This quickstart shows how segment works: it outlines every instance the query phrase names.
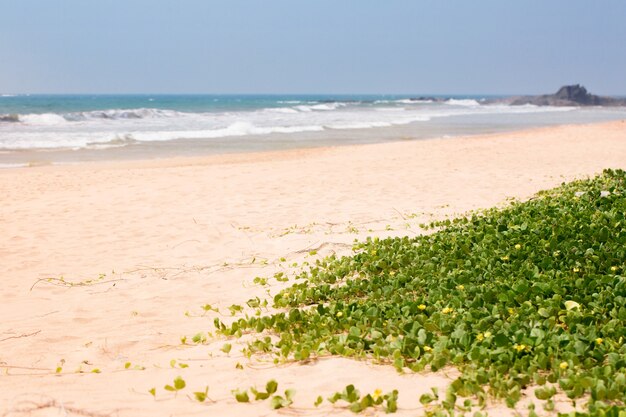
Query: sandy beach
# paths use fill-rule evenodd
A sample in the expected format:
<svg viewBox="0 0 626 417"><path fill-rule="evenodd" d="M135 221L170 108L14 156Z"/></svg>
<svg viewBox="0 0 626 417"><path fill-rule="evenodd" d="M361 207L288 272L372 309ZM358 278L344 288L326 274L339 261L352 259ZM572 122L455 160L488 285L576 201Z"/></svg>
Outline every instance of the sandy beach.
<svg viewBox="0 0 626 417"><path fill-rule="evenodd" d="M419 223L503 204L510 198L526 199L536 192L569 180L591 176L607 168L626 168L626 121L606 123L542 128L503 134L353 146L131 162L104 162L0 170L0 262L2 274L0 297L0 416L174 416L353 415L350 411L324 402L318 409L312 405L319 394L325 398L353 383L364 392L400 390L398 416L420 415L419 396L434 386L446 387L454 368L435 374L399 374L391 367L339 358L275 365L264 358L244 357L241 342L209 337L205 343L190 342L194 334L212 332L214 317L229 321L229 306L257 297L265 298L290 284L271 281L267 287L253 283L255 277L271 277L276 271L296 272L306 263L331 253L350 254L353 240L373 236L418 235ZM264 385L270 379L278 380L280 393L290 387L297 391L291 411L271 411L267 402L237 403L230 390ZM180 374L188 386L176 395L162 388ZM212 402L198 403L191 394L208 386ZM513 415L504 405L492 405L489 415ZM201 309L207 304L220 308L220 314ZM229 354L221 350L225 342L233 343ZM566 410L570 403L559 402L556 409ZM147 391L155 387L155 399Z"/></svg>

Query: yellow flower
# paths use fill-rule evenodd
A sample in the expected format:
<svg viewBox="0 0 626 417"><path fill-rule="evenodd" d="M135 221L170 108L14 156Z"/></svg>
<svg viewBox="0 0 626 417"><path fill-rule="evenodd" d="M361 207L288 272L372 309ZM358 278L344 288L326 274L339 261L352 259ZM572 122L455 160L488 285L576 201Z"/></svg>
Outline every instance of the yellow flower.
<svg viewBox="0 0 626 417"><path fill-rule="evenodd" d="M520 345L516 344L513 346L516 351L519 352L526 350L526 345L522 344Z"/></svg>
<svg viewBox="0 0 626 417"><path fill-rule="evenodd" d="M336 313L336 317L337 317L339 318L343 316L343 313L340 311Z"/></svg>
<svg viewBox="0 0 626 417"><path fill-rule="evenodd" d="M447 307L445 307L442 311L443 314L448 314L454 311L452 310L454 309Z"/></svg>
<svg viewBox="0 0 626 417"><path fill-rule="evenodd" d="M510 314L514 314L514 309L512 308L508 308L508 313Z"/></svg>
<svg viewBox="0 0 626 417"><path fill-rule="evenodd" d="M488 331L484 333L484 335L486 338L490 338L492 335L492 333Z"/></svg>
<svg viewBox="0 0 626 417"><path fill-rule="evenodd" d="M426 309L426 305L422 304L421 303L418 307L419 310L424 310Z"/></svg>
<svg viewBox="0 0 626 417"><path fill-rule="evenodd" d="M516 250L520 250L522 246L520 244L516 244L515 247Z"/></svg>
<svg viewBox="0 0 626 417"><path fill-rule="evenodd" d="M568 366L569 366L567 362L561 362L559 365L560 369L564 370L568 368Z"/></svg>
<svg viewBox="0 0 626 417"><path fill-rule="evenodd" d="M580 272L580 269L578 267L574 267L576 268L573 268L573 272L576 272L574 273L579 272Z"/></svg>
<svg viewBox="0 0 626 417"><path fill-rule="evenodd" d="M428 346L424 346L423 349L425 352L429 352L432 351L432 348Z"/></svg>
<svg viewBox="0 0 626 417"><path fill-rule="evenodd" d="M508 261L509 260L509 256L504 256L500 258L502 259L500 260L504 261Z"/></svg>
<svg viewBox="0 0 626 417"><path fill-rule="evenodd" d="M601 344L603 343L603 339L601 338L596 338L595 341L596 344Z"/></svg>
<svg viewBox="0 0 626 417"><path fill-rule="evenodd" d="M464 288L464 285L458 285L456 288L459 290L464 290L465 286Z"/></svg>
<svg viewBox="0 0 626 417"><path fill-rule="evenodd" d="M609 269L614 272L617 271L618 267L617 266L613 266Z"/></svg>
<svg viewBox="0 0 626 417"><path fill-rule="evenodd" d="M372 396L375 400L379 398L382 394L382 390L380 389L376 389L373 394Z"/></svg>
<svg viewBox="0 0 626 417"><path fill-rule="evenodd" d="M478 341L482 341L484 339L484 335L481 333L479 333L476 338L477 338Z"/></svg>

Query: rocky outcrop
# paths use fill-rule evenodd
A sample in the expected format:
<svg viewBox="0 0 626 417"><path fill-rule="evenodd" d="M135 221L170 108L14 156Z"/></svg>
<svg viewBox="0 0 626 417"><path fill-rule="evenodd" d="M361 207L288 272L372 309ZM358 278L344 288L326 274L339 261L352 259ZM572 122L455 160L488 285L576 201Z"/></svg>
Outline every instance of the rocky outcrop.
<svg viewBox="0 0 626 417"><path fill-rule="evenodd" d="M626 98L618 98L594 95L589 93L586 88L579 84L562 86L555 94L551 94L530 96L518 96L499 98L487 98L479 100L479 104L497 104L518 105L557 106L572 106L576 107L583 106L626 106ZM448 102L452 97L445 97L421 96L408 99L415 102Z"/></svg>
<svg viewBox="0 0 626 417"><path fill-rule="evenodd" d="M525 96L513 97L505 101L512 105L521 105L530 104L540 106L626 106L626 99L620 99L590 94L583 86L577 84L575 85L569 85L561 87L555 94L532 96Z"/></svg>

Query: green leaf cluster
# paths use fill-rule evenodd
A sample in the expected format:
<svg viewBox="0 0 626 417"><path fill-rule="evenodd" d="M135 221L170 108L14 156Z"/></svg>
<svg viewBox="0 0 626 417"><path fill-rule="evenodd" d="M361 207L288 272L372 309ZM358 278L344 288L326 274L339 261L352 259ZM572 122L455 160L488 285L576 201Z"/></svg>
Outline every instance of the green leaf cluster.
<svg viewBox="0 0 626 417"><path fill-rule="evenodd" d="M208 396L208 392L209 388L210 387L206 386L204 391L198 391L193 393L196 400L201 403L206 401L209 397Z"/></svg>
<svg viewBox="0 0 626 417"><path fill-rule="evenodd" d="M561 417L626 417L626 407L622 406L610 405L603 404L595 408L588 413L577 412L567 413L559 413L558 416Z"/></svg>
<svg viewBox="0 0 626 417"><path fill-rule="evenodd" d="M388 413L395 413L397 409L398 390L394 390L384 395L377 390L374 394L369 394L361 395L360 392L354 385L350 384L345 387L343 391L334 393L328 400L330 403L334 404L340 400L344 401L348 403L348 408L355 413L359 413L370 407L374 408L384 404L384 410ZM315 405L317 406L322 401L318 398Z"/></svg>
<svg viewBox="0 0 626 417"><path fill-rule="evenodd" d="M284 396L278 395L273 395L277 392L278 384L275 380L271 380L266 383L265 391L262 391L252 386L249 390L240 389L234 390L232 392L238 402L250 402L249 392L254 396L254 400L259 401L270 399L270 407L273 409L278 409L290 406L293 402L293 398L295 395L295 390L291 389L285 389Z"/></svg>
<svg viewBox="0 0 626 417"><path fill-rule="evenodd" d="M550 399L557 388L571 398L590 396L590 410L596 402L623 405L626 400L626 219L626 173L621 170L608 170L596 178L572 182L538 194L527 202L515 202L503 209L492 209L455 219L431 224L432 233L412 238L369 239L355 246L355 255L343 257L332 256L318 260L297 278L296 284L274 296L274 306L283 311L271 315L241 318L227 325L215 319L219 333L232 337L251 331L272 333L275 339L266 336L248 344L249 351L272 352L280 358L302 360L324 355L364 357L391 364L401 371L438 370L453 364L462 372L452 384L444 402L455 404L456 397L477 397L482 404L488 396L504 399L512 407L520 398L522 388L537 384L536 397Z"/></svg>
<svg viewBox="0 0 626 417"><path fill-rule="evenodd" d="M164 389L168 391L178 391L184 389L186 386L186 382L182 379L183 378L179 376L174 379L173 384L174 385L166 385L165 384Z"/></svg>

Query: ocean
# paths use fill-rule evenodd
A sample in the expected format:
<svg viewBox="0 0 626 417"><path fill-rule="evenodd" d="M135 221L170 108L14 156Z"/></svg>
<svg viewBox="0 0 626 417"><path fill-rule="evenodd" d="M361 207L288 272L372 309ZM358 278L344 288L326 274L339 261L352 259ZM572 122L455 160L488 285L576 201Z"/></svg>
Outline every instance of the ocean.
<svg viewBox="0 0 626 417"><path fill-rule="evenodd" d="M253 151L419 139L483 133L493 133L529 127L576 123L585 123L626 118L626 108L596 108L517 106L491 103L489 96L450 96L429 100L410 95L0 95L0 167L26 165L33 162L64 163L97 160L137 159Z"/></svg>

